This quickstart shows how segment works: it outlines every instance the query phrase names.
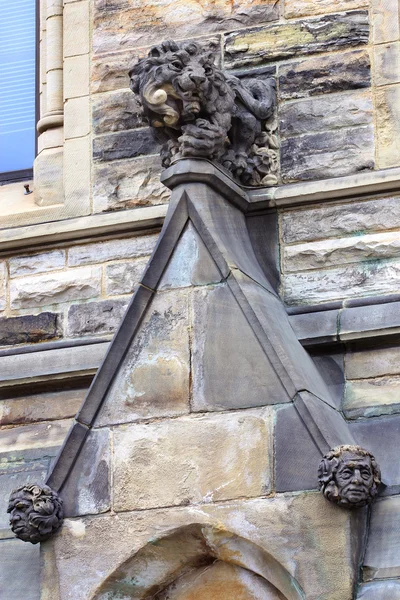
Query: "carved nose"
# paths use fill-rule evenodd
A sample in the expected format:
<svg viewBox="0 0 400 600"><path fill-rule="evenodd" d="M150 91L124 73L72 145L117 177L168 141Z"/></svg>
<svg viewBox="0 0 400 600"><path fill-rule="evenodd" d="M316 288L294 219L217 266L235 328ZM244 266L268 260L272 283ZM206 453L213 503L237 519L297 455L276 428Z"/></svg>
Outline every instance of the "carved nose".
<svg viewBox="0 0 400 600"><path fill-rule="evenodd" d="M203 83L205 80L205 76L200 75L191 73L190 76L190 78L194 83L199 84Z"/></svg>

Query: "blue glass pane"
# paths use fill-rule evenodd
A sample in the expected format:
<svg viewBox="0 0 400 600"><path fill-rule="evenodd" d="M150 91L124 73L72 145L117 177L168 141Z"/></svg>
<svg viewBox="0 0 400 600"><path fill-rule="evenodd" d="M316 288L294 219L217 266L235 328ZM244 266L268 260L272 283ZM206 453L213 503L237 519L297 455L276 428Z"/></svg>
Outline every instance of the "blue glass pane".
<svg viewBox="0 0 400 600"><path fill-rule="evenodd" d="M0 172L5 172L32 168L35 153L35 49L36 43L35 0L0 0Z"/></svg>

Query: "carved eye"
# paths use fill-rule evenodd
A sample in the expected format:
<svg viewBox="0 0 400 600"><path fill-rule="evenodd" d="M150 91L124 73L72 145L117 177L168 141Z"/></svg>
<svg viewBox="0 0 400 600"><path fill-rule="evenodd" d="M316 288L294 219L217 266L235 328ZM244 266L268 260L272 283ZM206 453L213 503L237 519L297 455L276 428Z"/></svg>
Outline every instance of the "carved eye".
<svg viewBox="0 0 400 600"><path fill-rule="evenodd" d="M171 67L175 70L179 71L182 70L182 63L179 61L176 60L171 63Z"/></svg>
<svg viewBox="0 0 400 600"><path fill-rule="evenodd" d="M370 478L371 474L370 470L369 469L365 469L361 471L361 475L363 479L368 480Z"/></svg>
<svg viewBox="0 0 400 600"><path fill-rule="evenodd" d="M347 479L351 478L353 474L352 471L348 470L344 470L341 474L341 475L343 479Z"/></svg>

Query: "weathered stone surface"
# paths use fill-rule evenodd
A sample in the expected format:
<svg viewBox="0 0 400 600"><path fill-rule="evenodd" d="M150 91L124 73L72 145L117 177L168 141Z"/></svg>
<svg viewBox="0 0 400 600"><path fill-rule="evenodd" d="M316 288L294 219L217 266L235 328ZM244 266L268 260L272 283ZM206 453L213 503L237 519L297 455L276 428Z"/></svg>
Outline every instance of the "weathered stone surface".
<svg viewBox="0 0 400 600"><path fill-rule="evenodd" d="M92 302L85 304L76 304L71 306L68 311L68 335L73 336L80 336L90 334L106 334L113 333L119 326L126 308L128 301L122 300L104 300L106 301Z"/></svg>
<svg viewBox="0 0 400 600"><path fill-rule="evenodd" d="M154 138L149 127L135 130L119 132L119 133L106 134L100 137L94 138L93 143L93 159L99 161L111 161L119 159L134 158L139 156L157 154L159 153L160 147Z"/></svg>
<svg viewBox="0 0 400 600"><path fill-rule="evenodd" d="M83 265L127 258L133 258L150 255L157 241L157 234L150 234L148 235L137 235L130 238L120 239L102 242L91 243L85 245L72 247L69 251L68 262L69 266Z"/></svg>
<svg viewBox="0 0 400 600"><path fill-rule="evenodd" d="M339 338L343 341L355 339L361 337L371 337L384 336L388 333L392 333L400 331L400 302L395 301L357 306L346 308L340 312L338 325L339 333ZM357 300L352 300L347 303L356 304Z"/></svg>
<svg viewBox="0 0 400 600"><path fill-rule="evenodd" d="M281 167L282 181L287 182L302 180L322 179L347 175L374 168L374 136L373 127L367 125L346 129L342 129L287 139L281 142Z"/></svg>
<svg viewBox="0 0 400 600"><path fill-rule="evenodd" d="M92 111L93 129L94 134L100 134L132 129L146 126L147 123L143 120L142 111L137 99L130 89L124 89L107 94L97 95L93 97Z"/></svg>
<svg viewBox="0 0 400 600"><path fill-rule="evenodd" d="M371 83L370 64L370 59L367 52L358 50L349 52L321 56L311 57L279 67L279 96L281 100L286 100L355 89L369 87Z"/></svg>
<svg viewBox="0 0 400 600"><path fill-rule="evenodd" d="M89 268L73 269L57 273L19 278L12 280L10 286L10 300L12 308L25 308L43 306L81 299L93 298L100 295L101 287L101 269L98 267L87 267Z"/></svg>
<svg viewBox="0 0 400 600"><path fill-rule="evenodd" d="M155 540L172 529L194 523L203 523L216 526L248 539L272 555L296 578L303 590L307 600L319 600L324 597L333 600L352 599L354 581L358 575L358 532L363 530L362 515L340 510L332 506L317 491L312 493L261 499L235 501L197 506L126 513L110 516L91 517L75 520L67 520L59 536L54 539L54 544L58 571L60 576L60 600L67 600L72 594L75 600L86 600L91 597L99 584L121 564L151 540ZM325 559L322 565L321 556Z"/></svg>
<svg viewBox="0 0 400 600"><path fill-rule="evenodd" d="M132 293L139 281L148 262L148 258L141 258L129 262L117 263L106 266L105 277L106 294L109 296Z"/></svg>
<svg viewBox="0 0 400 600"><path fill-rule="evenodd" d="M226 34L225 41L225 63L227 68L240 68L258 65L268 61L281 59L302 54L310 54L349 47L367 43L369 34L368 15L367 11L354 11L352 12L339 14L281 24L271 25Z"/></svg>
<svg viewBox="0 0 400 600"><path fill-rule="evenodd" d="M400 574L400 543L398 532L400 525L400 496L389 498L384 498L377 502L372 509L372 514L367 547L364 563L364 580L398 577Z"/></svg>
<svg viewBox="0 0 400 600"><path fill-rule="evenodd" d="M53 251L37 254L24 256L12 257L9 260L9 265L10 277L22 276L62 269L65 265L65 251L61 250L53 250Z"/></svg>
<svg viewBox="0 0 400 600"><path fill-rule="evenodd" d="M18 452L34 449L42 449L58 448L63 442L71 424L71 420L62 420L60 421L54 421L50 423L41 423L8 429L2 430L0 438L0 453L11 453L11 457Z"/></svg>
<svg viewBox="0 0 400 600"><path fill-rule="evenodd" d="M321 354L312 353L313 360L316 365L318 370L326 384L329 390L334 405L337 410L341 409L342 402L345 385L344 364L344 358L342 352L327 354L322 349ZM328 313L331 311L323 311Z"/></svg>
<svg viewBox="0 0 400 600"><path fill-rule="evenodd" d="M189 406L189 388L190 372L188 299L186 292L166 292L157 295L153 301L137 335L123 362L114 380L96 423L102 425L130 422L148 417L171 416L188 412Z"/></svg>
<svg viewBox="0 0 400 600"><path fill-rule="evenodd" d="M106 429L91 431L81 452L63 489L62 497L64 502L65 516L73 516L102 513L110 509L110 469L111 461L110 430Z"/></svg>
<svg viewBox="0 0 400 600"><path fill-rule="evenodd" d="M348 352L345 359L346 369L346 375L348 379L357 379L377 377L388 375L395 375L400 374L400 347L397 346L393 347L377 347L371 350Z"/></svg>
<svg viewBox="0 0 400 600"><path fill-rule="evenodd" d="M375 582L361 585L357 600L400 600L400 581L383 581L379 582Z"/></svg>
<svg viewBox="0 0 400 600"><path fill-rule="evenodd" d="M4 262L0 262L0 311L5 309L6 307L6 282L7 278L6 263Z"/></svg>
<svg viewBox="0 0 400 600"><path fill-rule="evenodd" d="M219 30L228 30L240 26L248 26L258 23L277 19L279 15L275 0L242 0L239 5L233 5L227 0L217 0L206 7L200 0L193 0L189 3L173 0L166 0L161 6L154 0L149 1L144 4L138 0L133 0L128 4L123 0L96 0L94 7L94 37L93 42L95 54L126 49L127 48L159 43L161 39L186 38L193 36L206 35ZM130 27L131 23L135 23L135 28Z"/></svg>
<svg viewBox="0 0 400 600"><path fill-rule="evenodd" d="M400 82L400 41L388 44L375 46L374 51L375 82L377 86L398 83Z"/></svg>
<svg viewBox="0 0 400 600"><path fill-rule="evenodd" d="M339 310L336 309L307 313L294 314L289 317L290 324L299 340L303 344L307 344L307 342L316 343L321 343L334 342L338 340L338 322Z"/></svg>
<svg viewBox="0 0 400 600"><path fill-rule="evenodd" d="M400 261L382 261L380 262L368 262L357 265L318 271L312 271L289 274L284 278L283 285L284 298L289 305L296 304L318 303L336 299L396 293L400 292Z"/></svg>
<svg viewBox="0 0 400 600"><path fill-rule="evenodd" d="M357 92L331 95L324 97L302 100L282 106L280 110L280 133L282 137L289 137L302 134L314 133L348 127L352 127L372 123L373 115L372 97L369 91Z"/></svg>
<svg viewBox="0 0 400 600"><path fill-rule="evenodd" d="M336 11L343 11L366 7L368 6L368 0L335 0L334 5L333 6L331 0L285 0L285 16L289 18L305 16L309 16Z"/></svg>
<svg viewBox="0 0 400 600"><path fill-rule="evenodd" d="M98 212L155 205L167 203L171 193L160 181L161 166L159 157L147 157L140 159L131 159L115 162L95 164L93 172L94 181L93 186L93 197L94 211Z"/></svg>
<svg viewBox="0 0 400 600"><path fill-rule="evenodd" d="M394 85L378 89L376 93L377 134L378 164L379 168L385 168L394 167L400 165L400 85Z"/></svg>
<svg viewBox="0 0 400 600"><path fill-rule="evenodd" d="M158 287L159 290L200 285L204 285L221 282L222 276L215 263L199 235L196 231L191 223L189 223L182 235L163 274Z"/></svg>
<svg viewBox="0 0 400 600"><path fill-rule="evenodd" d="M27 343L35 343L56 338L61 337L62 333L61 325L59 322L59 315L55 313L45 312L38 315L29 315L18 317L0 318L0 345L3 346Z"/></svg>
<svg viewBox="0 0 400 600"><path fill-rule="evenodd" d="M287 396L282 385L237 302L227 286L223 285L217 287L200 289L193 294L193 348L192 353L193 375L193 409L197 411L207 411L260 406L288 401ZM234 349L227 353L226 348Z"/></svg>
<svg viewBox="0 0 400 600"><path fill-rule="evenodd" d="M2 558L0 569L0 585L2 600L14 600L18 599L31 600L37 600L40 596L40 546L27 543L23 543L19 540L0 540L0 550Z"/></svg>
<svg viewBox="0 0 400 600"><path fill-rule="evenodd" d="M381 198L359 202L353 202L346 204L328 204L299 211L289 211L282 213L281 220L282 234L285 242L289 243L344 236L350 234L356 234L400 228L400 202L398 198Z"/></svg>
<svg viewBox="0 0 400 600"><path fill-rule="evenodd" d="M90 18L89 2L86 0L73 3L67 3L64 9L63 18L64 19L63 42L64 57L72 56L80 54L86 54L90 52L90 29L88 25Z"/></svg>
<svg viewBox="0 0 400 600"><path fill-rule="evenodd" d="M378 44L398 40L400 35L400 20L399 22L400 10L398 0L371 0L372 12L372 22L373 26L372 31L374 44Z"/></svg>
<svg viewBox="0 0 400 600"><path fill-rule="evenodd" d="M58 392L53 391L48 393L29 395L11 399L3 399L0 404L0 426L32 423L40 421L48 421L69 418L75 416L86 395L87 390L86 388L74 390L65 390Z"/></svg>
<svg viewBox="0 0 400 600"><path fill-rule="evenodd" d="M343 406L343 410L347 418L352 418L378 416L385 414L394 414L400 412L400 376L395 376L389 377L385 377L348 381L346 385L346 391Z"/></svg>
<svg viewBox="0 0 400 600"><path fill-rule="evenodd" d="M330 239L318 242L312 242L285 247L284 254L284 268L285 272L322 268L344 264L395 258L400 257L400 237L399 232L380 233L361 236L347 237L339 239Z"/></svg>
<svg viewBox="0 0 400 600"><path fill-rule="evenodd" d="M179 505L195 502L212 502L240 497L253 497L270 492L270 435L269 412L259 414L240 413L187 417L145 425L120 426L114 430L114 510L121 511ZM140 470L129 465L144 465Z"/></svg>

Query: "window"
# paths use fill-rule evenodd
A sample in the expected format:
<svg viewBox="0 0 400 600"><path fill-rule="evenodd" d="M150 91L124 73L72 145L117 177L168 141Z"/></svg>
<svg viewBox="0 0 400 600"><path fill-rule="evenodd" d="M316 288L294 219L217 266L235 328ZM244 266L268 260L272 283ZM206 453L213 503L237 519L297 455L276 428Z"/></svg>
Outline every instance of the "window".
<svg viewBox="0 0 400 600"><path fill-rule="evenodd" d="M36 135L35 130L36 118L36 0L0 0L0 181L9 180L16 180L31 176L33 163L35 157Z"/></svg>

